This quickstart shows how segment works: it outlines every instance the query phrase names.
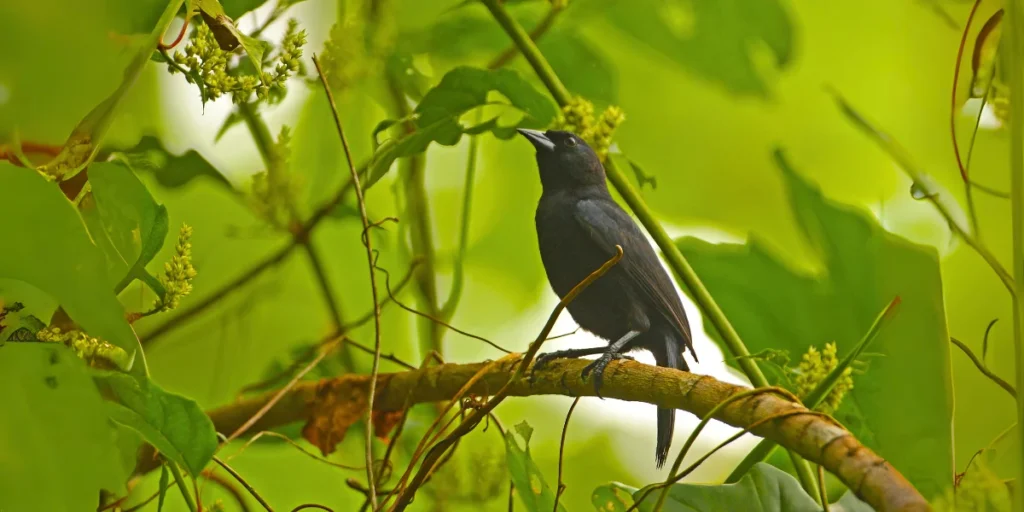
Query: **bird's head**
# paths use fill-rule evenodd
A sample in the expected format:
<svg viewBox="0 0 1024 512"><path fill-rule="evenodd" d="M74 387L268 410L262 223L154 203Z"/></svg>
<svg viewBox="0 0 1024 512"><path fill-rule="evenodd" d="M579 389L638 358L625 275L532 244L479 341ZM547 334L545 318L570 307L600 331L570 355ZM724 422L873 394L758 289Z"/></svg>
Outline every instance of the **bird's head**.
<svg viewBox="0 0 1024 512"><path fill-rule="evenodd" d="M549 130L544 132L526 129L518 129L519 133L529 140L536 149L536 157L543 187L549 190L555 188L575 188L594 185L605 186L605 171L598 156L591 147L578 136L568 131Z"/></svg>

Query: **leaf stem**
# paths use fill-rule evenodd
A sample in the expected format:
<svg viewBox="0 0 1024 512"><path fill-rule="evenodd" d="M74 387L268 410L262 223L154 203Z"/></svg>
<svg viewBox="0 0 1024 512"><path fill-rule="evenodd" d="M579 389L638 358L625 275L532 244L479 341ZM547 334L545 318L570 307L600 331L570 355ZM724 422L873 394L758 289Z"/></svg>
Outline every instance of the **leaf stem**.
<svg viewBox="0 0 1024 512"><path fill-rule="evenodd" d="M452 284L449 296L441 308L441 318L447 322L450 321L461 298L464 282L464 262L468 243L474 187L479 140L479 136L474 136L470 139L463 193L463 198L459 238L454 263ZM478 124L482 119L482 111L478 111L477 119Z"/></svg>
<svg viewBox="0 0 1024 512"><path fill-rule="evenodd" d="M1015 360L1017 389L1024 389L1024 65L1021 61L1024 57L1024 8L1019 1L1013 0L1005 4L1004 36L1001 54L1003 67L1006 71L1010 87L1010 158L1012 218L1012 225L1014 284L1013 288ZM1024 395L1017 395L1017 425L1024 425ZM1015 497L1015 510L1024 511L1024 493L1016 492ZM1017 475L1019 479L1024 473L1024 453L1020 453L1015 457L1018 462ZM1019 450L1024 450L1024 428L1017 428Z"/></svg>
<svg viewBox="0 0 1024 512"><path fill-rule="evenodd" d="M1006 391L1016 400L1017 398L1017 390L1010 384L987 368L987 367L973 352L965 343L951 336L950 341L962 351L972 362L980 372Z"/></svg>
<svg viewBox="0 0 1024 512"><path fill-rule="evenodd" d="M170 460L166 460L166 465L170 470L179 490L180 490L188 509L192 512L197 512L197 506L191 495L179 468L178 468L176 463Z"/></svg>
<svg viewBox="0 0 1024 512"><path fill-rule="evenodd" d="M513 19L502 3L498 0L482 0L495 19L510 37L523 55L534 69L542 81L560 106L570 103L571 95L523 27Z"/></svg>

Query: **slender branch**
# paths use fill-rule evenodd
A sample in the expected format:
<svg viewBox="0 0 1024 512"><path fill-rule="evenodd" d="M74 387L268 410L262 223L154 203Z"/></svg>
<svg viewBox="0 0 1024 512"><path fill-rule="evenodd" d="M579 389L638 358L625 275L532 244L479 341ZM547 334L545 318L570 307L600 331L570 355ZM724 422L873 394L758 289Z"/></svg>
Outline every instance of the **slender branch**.
<svg viewBox="0 0 1024 512"><path fill-rule="evenodd" d="M225 462L218 457L214 455L213 460L235 478L268 512L273 512L272 508L267 502L241 475Z"/></svg>
<svg viewBox="0 0 1024 512"><path fill-rule="evenodd" d="M331 89L322 70L319 60L314 54L313 60L319 75L329 102L342 145L346 156L357 199L358 206L365 236L363 240L367 256L371 291L374 311L375 329L374 358L372 364L371 378L368 394L368 405L366 431L366 468L371 505L375 510L377 506L376 491L373 470L373 429L372 414L375 395L376 377L379 371L381 344L380 304L377 291L374 252L372 248L372 238L369 234L370 222L367 214L363 192L339 114Z"/></svg>
<svg viewBox="0 0 1024 512"><path fill-rule="evenodd" d="M340 330L344 324L342 318L342 314L340 305L335 296L326 273L324 266L318 252L310 239L307 238L303 244L309 259L325 302L327 304L334 328Z"/></svg>
<svg viewBox="0 0 1024 512"><path fill-rule="evenodd" d="M832 420L813 414L802 406L763 392L720 409L713 418L741 429L778 413L793 411L793 416L759 425L752 433L772 440L814 462L822 465L878 510L925 510L926 502L894 468L861 444L847 431ZM682 409L702 417L722 401L749 388L722 382L710 377L628 361L612 362L606 373L602 395L606 398L649 403L660 407ZM405 405L449 400L489 363L449 364L413 371L380 374L376 380L375 410L383 412L402 410ZM521 369L520 358L505 358L482 373L469 392L479 394L504 387L504 396L567 395L595 396L592 384L580 376L586 360L555 360L534 374L532 381L509 378ZM337 378L300 382L253 426L261 430L271 429L309 418L317 404L333 400L340 404L364 400L372 382L368 375L345 375ZM273 397L273 392L212 410L209 414L218 431L232 431Z"/></svg>
<svg viewBox="0 0 1024 512"><path fill-rule="evenodd" d="M1003 46L1001 50L1002 66L1006 73L1010 88L1010 151L1009 160L1010 166L1012 227L1014 283L1013 289L1016 389L1024 389L1024 65L1021 61L1024 57L1024 7L1018 1L1010 1L1005 4L1005 19L1003 23ZM1018 440L1017 475L1024 475L1024 457L1021 452L1024 448L1024 428L1017 427ZM1017 425L1024 425L1024 396L1017 396ZM1015 492L1015 510L1024 510L1024 493Z"/></svg>
<svg viewBox="0 0 1024 512"><path fill-rule="evenodd" d="M563 472L564 452L569 422L576 407L582 397L577 396L572 403L567 412L562 430L559 447L558 469L557 486L556 494L553 507L553 512L557 512L560 498L566 487L563 481Z"/></svg>
<svg viewBox="0 0 1024 512"><path fill-rule="evenodd" d="M484 5L488 8L492 15L510 37L523 55L534 69L541 80L554 97L557 103L562 107L571 101L571 95L540 51L523 28L511 16L499 0L483 0Z"/></svg>
<svg viewBox="0 0 1024 512"><path fill-rule="evenodd" d="M474 136L470 138L467 160L465 179L463 187L463 198L460 228L458 243L453 265L453 273L451 289L447 298L440 311L440 317L447 322L451 320L462 295L464 280L465 254L467 250L474 190L477 157L479 144L479 137ZM482 120L482 110L478 110L476 124L480 124Z"/></svg>
<svg viewBox="0 0 1024 512"><path fill-rule="evenodd" d="M189 491L182 474L176 463L168 460L167 464L181 494L190 512L197 512L197 506Z"/></svg>
<svg viewBox="0 0 1024 512"><path fill-rule="evenodd" d="M425 354L431 351L442 353L443 326L428 319L443 317L438 301L435 262L435 254L430 217L429 201L425 183L425 154L419 153L399 160L399 174L404 186L406 211L402 218L412 218L410 226L410 243L414 257L423 258L423 264L416 272L416 285L421 305L429 317L419 322L421 337L421 353ZM411 119L411 113L405 94L390 74L387 83L397 118L405 120L400 124L406 137L417 130Z"/></svg>
<svg viewBox="0 0 1024 512"><path fill-rule="evenodd" d="M551 6L545 16L529 34L530 39L535 42L539 40L554 24L559 15L566 8L566 2L563 0L556 0L551 2ZM519 47L513 44L489 63L488 69L497 69L504 66L519 54Z"/></svg>
<svg viewBox="0 0 1024 512"><path fill-rule="evenodd" d="M987 368L983 361L981 361L965 343L951 336L950 341L962 351L972 362L980 372L1012 396L1016 400L1018 396L1016 389L1010 384Z"/></svg>
<svg viewBox="0 0 1024 512"><path fill-rule="evenodd" d="M951 89L950 112L949 125L955 158L963 181L967 184L968 190L968 195L970 194L969 175L966 167L961 158L956 133L957 92L962 59L966 42L972 21L982 0L974 0L973 4L967 19L958 48L954 70L953 82Z"/></svg>

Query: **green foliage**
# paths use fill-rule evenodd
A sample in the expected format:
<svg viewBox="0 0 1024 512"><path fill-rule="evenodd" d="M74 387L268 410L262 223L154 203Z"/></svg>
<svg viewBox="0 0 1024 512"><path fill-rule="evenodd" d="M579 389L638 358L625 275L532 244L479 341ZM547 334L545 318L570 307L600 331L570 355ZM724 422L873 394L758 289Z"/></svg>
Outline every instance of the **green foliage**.
<svg viewBox="0 0 1024 512"><path fill-rule="evenodd" d="M540 470L533 460L530 454L529 445L533 430L525 421L515 425L514 429L523 440L523 447L521 448L512 431L506 431L505 440L508 469L517 493L527 510L531 512L547 512L555 509L555 491L551 489ZM558 510L565 510L564 506L559 503Z"/></svg>
<svg viewBox="0 0 1024 512"><path fill-rule="evenodd" d="M123 309L115 297L102 252L91 240L82 219L63 195L59 188L34 171L15 167L0 161L0 218L13 220L0 223L0 239L8 246L23 248L16 251L0 251L0 276L25 282L45 292L55 299L69 316L89 334L109 342L125 350L131 358L141 359L137 338L125 319ZM135 368L142 372L145 367L143 362Z"/></svg>
<svg viewBox="0 0 1024 512"><path fill-rule="evenodd" d="M819 512L821 508L801 487L799 482L790 475L768 464L758 463L737 484L705 485L678 483L671 486L662 510L666 512L701 512L713 510L740 510L752 512ZM656 488L644 497L645 489L634 492L633 499L644 499L638 507L639 511L646 512L653 511L661 490ZM841 500L843 512L873 512L872 508L851 495Z"/></svg>
<svg viewBox="0 0 1024 512"><path fill-rule="evenodd" d="M490 132L501 139L508 139L515 135L515 127L544 128L554 120L557 112L549 98L538 91L517 72L506 70L489 70L467 67L459 67L447 73L436 86L427 92L414 111L415 131L391 143L382 145L372 161L366 187L372 186L386 173L395 159L424 152L432 141L448 147L457 144L464 133L475 134ZM500 93L509 103L502 103L520 112L522 116L518 122L503 125L498 122L508 112L501 112L474 126L464 126L459 118L471 111L489 104L488 95L492 90ZM379 125L377 131L391 127L395 122L384 122Z"/></svg>
<svg viewBox="0 0 1024 512"><path fill-rule="evenodd" d="M731 92L743 95L768 96L770 88L760 72L753 56L753 47L757 44L764 44L772 53L774 67L783 68L789 63L793 55L794 29L788 13L779 0L745 0L695 1L677 0L662 2L651 0L628 3L601 0L593 2L591 9L600 9L608 22L684 69L723 86Z"/></svg>
<svg viewBox="0 0 1024 512"><path fill-rule="evenodd" d="M794 216L824 269L817 276L795 272L774 256L755 238L746 245L712 244L688 237L678 243L749 347L754 352L770 347L802 354L809 346L834 340L843 352L863 336L875 317L894 296L902 299L900 314L881 333L872 350L882 355L871 360L867 376L854 379L856 385L835 416L861 440L895 466L926 496L934 496L951 480L952 454L950 422L952 409L948 338L937 260L934 250L916 245L889 233L864 214L823 198L821 192L790 169L779 153L778 160L789 194Z"/></svg>
<svg viewBox="0 0 1024 512"><path fill-rule="evenodd" d="M193 477L197 477L207 463L211 460L217 445L217 439L213 424L196 402L181 396L166 392L147 378L137 379L121 373L104 372L94 378L98 386L111 394L113 401L108 403L107 412L112 420L135 430L170 460L185 467Z"/></svg>
<svg viewBox="0 0 1024 512"><path fill-rule="evenodd" d="M104 162L89 166L89 182L102 225L103 231L97 232L94 228L91 233L94 239L106 237L110 244L100 242L100 248L113 248L117 253L106 253L107 261L125 264L130 268L127 273L115 289L120 292L134 277L151 283L153 279L144 268L156 255L163 245L168 233L168 215L165 207L155 201L151 194L128 167L120 163Z"/></svg>
<svg viewBox="0 0 1024 512"><path fill-rule="evenodd" d="M94 509L101 489L121 495L130 469L121 466L114 431L108 423L99 393L91 383L85 363L61 346L35 343L8 343L0 346L0 419L0 444L3 456L0 466L0 509L12 511L43 510L57 512L82 511L87 503Z"/></svg>

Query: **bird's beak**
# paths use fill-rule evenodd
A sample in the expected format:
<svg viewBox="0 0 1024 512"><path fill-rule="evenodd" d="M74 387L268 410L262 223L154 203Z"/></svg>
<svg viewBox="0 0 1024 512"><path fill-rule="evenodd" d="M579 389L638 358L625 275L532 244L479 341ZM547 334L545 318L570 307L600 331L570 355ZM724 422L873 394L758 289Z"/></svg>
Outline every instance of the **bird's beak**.
<svg viewBox="0 0 1024 512"><path fill-rule="evenodd" d="M519 128L517 131L531 142L537 150L553 151L555 149L555 145L543 132L535 130Z"/></svg>

